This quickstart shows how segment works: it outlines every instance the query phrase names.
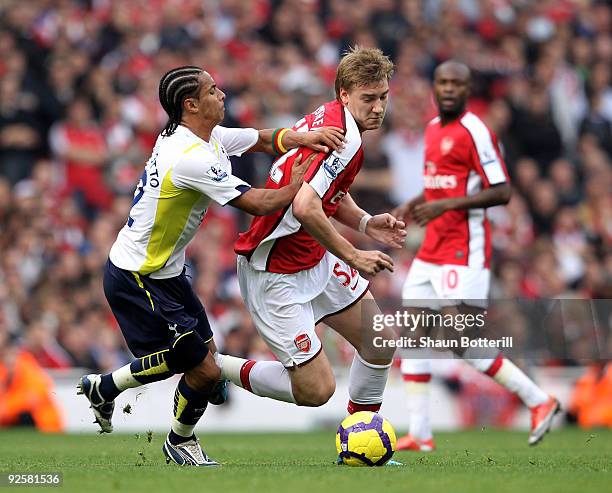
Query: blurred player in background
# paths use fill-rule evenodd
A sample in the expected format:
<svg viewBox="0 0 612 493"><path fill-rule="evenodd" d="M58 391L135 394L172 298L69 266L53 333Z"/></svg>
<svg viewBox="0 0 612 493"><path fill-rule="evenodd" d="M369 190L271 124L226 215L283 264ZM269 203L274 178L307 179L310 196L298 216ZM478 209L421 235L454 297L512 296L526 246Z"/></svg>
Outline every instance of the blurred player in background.
<svg viewBox="0 0 612 493"><path fill-rule="evenodd" d="M447 314L483 314L487 304L489 289L491 248L489 226L485 208L508 203L511 195L509 180L496 138L477 116L465 109L470 89L470 71L466 65L449 60L436 68L434 79L434 92L439 115L428 124L425 135L424 192L394 211L400 219L411 220L426 228L424 241L413 262L404 285L402 295L403 304L416 313L433 310ZM461 355L466 361L517 395L531 411L531 430L528 443L535 446L550 428L554 416L560 409L559 401L545 393L517 367L496 349L469 348ZM431 377L430 360L417 351L407 351L410 357L402 360L401 370L406 384L410 417L410 433L398 440L398 450L432 451L434 446L429 417L429 384ZM438 300L432 303L424 300Z"/></svg>
<svg viewBox="0 0 612 493"><path fill-rule="evenodd" d="M336 99L323 105L297 122L293 129L307 133L322 126L341 126L345 131L345 147L340 151L318 154L306 173L304 183L292 203L282 210L265 218L255 218L248 231L240 236L235 247L238 256L238 274L241 291L258 331L279 361L254 361L223 355L219 358L223 376L252 393L303 406L322 406L335 392L335 380L330 363L315 331L316 324L323 321L353 345L356 350L350 371L348 412L353 413L362 410L376 411L380 408L393 354L368 354L362 350L374 333L368 322L379 309L368 289L368 282L361 275L373 276L384 269L393 270L392 259L383 252L358 250L336 230L330 217L390 247L401 248L405 237L404 224L389 214L381 214L373 217L356 205L349 193L349 189L363 162L361 133L380 128L385 115L393 63L378 49L355 48L343 57L337 69L335 84ZM271 169L266 188L277 189L286 184L299 152L306 156L313 154L305 148L288 152L276 161ZM388 339L393 337L392 331L376 334Z"/></svg>
<svg viewBox="0 0 612 493"><path fill-rule="evenodd" d="M197 67L187 66L174 69L163 76L159 85L159 99L170 120L158 138L138 185L127 221L110 251L104 274L105 294L130 349L137 358L132 363L106 375L87 375L81 378L78 388L88 398L102 432L111 432L114 400L123 390L167 378L174 374L182 374L174 396L174 420L162 450L168 459L183 465L205 466L218 464L206 456L192 431L209 403L221 403L225 395L225 382L220 382L220 373L213 356L216 350L211 329L204 309L185 275L185 249L197 231L211 203L228 204L255 215L269 214L287 207L300 188L305 170L314 158L314 154L300 164L302 155L298 153L295 166L283 187L276 190L254 189L232 174L230 155L238 156L247 151L272 151L272 137L280 132L272 130L232 129L219 126L224 117L225 96L208 73ZM288 148L308 146L318 152L341 146L343 133L337 128L307 134L286 130L276 144Z"/></svg>

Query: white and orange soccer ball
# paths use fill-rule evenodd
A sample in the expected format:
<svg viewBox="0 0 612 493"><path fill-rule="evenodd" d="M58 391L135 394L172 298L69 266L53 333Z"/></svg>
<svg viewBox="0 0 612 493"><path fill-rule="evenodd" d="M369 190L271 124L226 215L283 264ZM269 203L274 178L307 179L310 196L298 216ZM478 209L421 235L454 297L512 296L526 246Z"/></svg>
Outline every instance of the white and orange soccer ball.
<svg viewBox="0 0 612 493"><path fill-rule="evenodd" d="M345 464L351 466L382 466L390 460L395 450L396 444L396 437L395 432L390 422L377 413L362 411L346 417L339 426L336 438L336 445L340 460Z"/></svg>

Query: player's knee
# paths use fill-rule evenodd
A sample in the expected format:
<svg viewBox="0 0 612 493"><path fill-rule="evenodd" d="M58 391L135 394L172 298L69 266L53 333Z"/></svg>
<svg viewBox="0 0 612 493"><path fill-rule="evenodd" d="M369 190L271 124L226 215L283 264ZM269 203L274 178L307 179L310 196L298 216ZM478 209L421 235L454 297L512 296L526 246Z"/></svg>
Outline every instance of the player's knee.
<svg viewBox="0 0 612 493"><path fill-rule="evenodd" d="M194 330L191 330L177 334L171 344L166 359L168 367L173 373L186 373L194 370L205 373L207 369L212 371L212 368L208 368L208 360L214 361L209 356L209 348L198 333Z"/></svg>

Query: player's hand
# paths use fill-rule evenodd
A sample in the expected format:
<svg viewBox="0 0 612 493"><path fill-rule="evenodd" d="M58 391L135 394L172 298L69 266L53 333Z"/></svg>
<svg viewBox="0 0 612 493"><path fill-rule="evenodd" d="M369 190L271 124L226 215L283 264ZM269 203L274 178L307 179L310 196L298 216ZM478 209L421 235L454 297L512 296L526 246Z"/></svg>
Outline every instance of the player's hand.
<svg viewBox="0 0 612 493"><path fill-rule="evenodd" d="M423 203L421 195L407 202L398 206L391 211L391 215L392 215L401 221L407 222L412 216L412 214L416 206Z"/></svg>
<svg viewBox="0 0 612 493"><path fill-rule="evenodd" d="M396 248L403 248L405 239L407 234L404 222L397 219L392 215L388 213L384 213L372 217L367 223L365 233L372 238L381 243Z"/></svg>
<svg viewBox="0 0 612 493"><path fill-rule="evenodd" d="M413 208L411 216L418 225L422 227L448 210L447 204L447 200L437 200L420 204Z"/></svg>
<svg viewBox="0 0 612 493"><path fill-rule="evenodd" d="M344 130L337 127L321 127L320 129L304 132L299 132L297 138L299 139L300 145L308 147L316 151L325 153L326 154L332 151L332 150L339 151L343 149L345 140L344 135Z"/></svg>
<svg viewBox="0 0 612 493"><path fill-rule="evenodd" d="M410 203L406 202L392 209L390 213L395 217L400 220L404 221L410 218L410 215L408 209Z"/></svg>
<svg viewBox="0 0 612 493"><path fill-rule="evenodd" d="M292 167L290 184L300 184L303 182L304 176L310 165L313 162L317 155L317 153L312 153L302 164L302 154L300 153L295 159Z"/></svg>
<svg viewBox="0 0 612 493"><path fill-rule="evenodd" d="M365 276L374 276L384 269L386 269L393 273L393 261L389 255L379 251L371 251L357 250L354 258L349 260L348 262L350 266L356 269Z"/></svg>

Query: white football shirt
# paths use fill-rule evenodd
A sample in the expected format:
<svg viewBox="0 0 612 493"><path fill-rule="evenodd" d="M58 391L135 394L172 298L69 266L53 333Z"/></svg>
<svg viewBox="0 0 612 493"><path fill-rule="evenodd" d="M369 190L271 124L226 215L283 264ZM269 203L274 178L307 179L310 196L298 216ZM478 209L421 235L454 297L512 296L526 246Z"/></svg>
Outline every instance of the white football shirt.
<svg viewBox="0 0 612 493"><path fill-rule="evenodd" d="M185 248L194 236L204 218L207 209L212 201L224 205L250 188L246 182L232 175L230 155L238 156L257 143L258 131L254 129L233 129L217 126L212 131L210 142L205 141L183 126L179 126L171 136L159 136L135 192L133 202L126 225L121 229L109 255L111 262L119 268L162 279L179 275L184 267Z"/></svg>

